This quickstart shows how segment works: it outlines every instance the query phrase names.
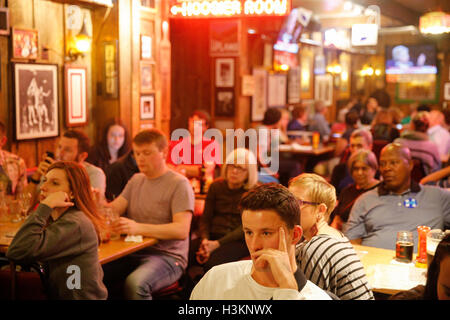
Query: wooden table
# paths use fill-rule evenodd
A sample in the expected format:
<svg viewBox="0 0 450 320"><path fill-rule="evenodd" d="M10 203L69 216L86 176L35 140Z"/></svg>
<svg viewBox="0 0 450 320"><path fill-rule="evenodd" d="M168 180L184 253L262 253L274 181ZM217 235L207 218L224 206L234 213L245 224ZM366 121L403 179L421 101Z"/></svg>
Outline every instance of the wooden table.
<svg viewBox="0 0 450 320"><path fill-rule="evenodd" d="M401 291L410 289L420 284L425 284L426 278L426 269L414 267L414 264L410 264L400 263L395 261L395 251L391 250L366 246L358 245L353 244L354 247L365 269L368 279L373 291L385 294L391 295ZM413 262L415 261L416 255L413 255Z"/></svg>
<svg viewBox="0 0 450 320"><path fill-rule="evenodd" d="M131 242L124 242L125 236L120 237L122 238L116 240L112 240L106 243L101 243L99 247L99 260L101 264L104 264L118 259L135 252L147 247L151 246L157 243L157 239L145 237L143 238L143 242L139 243ZM15 223L9 222L4 223L0 223L0 253L6 253L7 249L11 242L15 234L21 226L22 222Z"/></svg>
<svg viewBox="0 0 450 320"><path fill-rule="evenodd" d="M310 146L300 146L296 147L291 145L280 145L279 149L280 157L293 158L299 161L304 172L313 172L314 167L318 162L332 158L334 154L335 149L335 145L330 144L325 146L321 145L317 148L313 148Z"/></svg>
<svg viewBox="0 0 450 320"><path fill-rule="evenodd" d="M320 156L335 151L335 145L320 146L317 148L313 148L310 146L301 146L297 148L291 145L281 145L279 151L281 153L288 153L296 155L311 156Z"/></svg>

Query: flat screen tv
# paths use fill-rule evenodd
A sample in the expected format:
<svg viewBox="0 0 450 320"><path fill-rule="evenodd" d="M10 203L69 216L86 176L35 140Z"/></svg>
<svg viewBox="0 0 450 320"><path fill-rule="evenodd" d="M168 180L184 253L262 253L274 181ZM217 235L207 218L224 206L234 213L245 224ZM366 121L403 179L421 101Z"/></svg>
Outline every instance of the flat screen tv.
<svg viewBox="0 0 450 320"><path fill-rule="evenodd" d="M394 75L403 74L437 74L436 53L436 47L432 44L408 45L399 44L394 46L386 46L386 69L385 73Z"/></svg>
<svg viewBox="0 0 450 320"><path fill-rule="evenodd" d="M297 53L299 48L298 45L298 41L303 28L298 19L299 14L299 10L296 8L292 9L289 15L286 19L278 35L277 41L274 46L275 50L291 52L292 53Z"/></svg>

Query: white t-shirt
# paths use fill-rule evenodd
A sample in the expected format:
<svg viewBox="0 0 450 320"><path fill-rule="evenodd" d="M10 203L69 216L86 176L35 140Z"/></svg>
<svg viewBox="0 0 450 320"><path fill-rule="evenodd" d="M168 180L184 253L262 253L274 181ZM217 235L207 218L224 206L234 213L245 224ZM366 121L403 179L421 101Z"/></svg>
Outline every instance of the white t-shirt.
<svg viewBox="0 0 450 320"><path fill-rule="evenodd" d="M190 297L191 300L267 300L271 299L276 300L331 300L331 297L324 291L308 280L301 291L290 289L286 289L267 287L260 285L251 277L251 273L253 262L250 260L244 260L215 266L206 273L193 290Z"/></svg>

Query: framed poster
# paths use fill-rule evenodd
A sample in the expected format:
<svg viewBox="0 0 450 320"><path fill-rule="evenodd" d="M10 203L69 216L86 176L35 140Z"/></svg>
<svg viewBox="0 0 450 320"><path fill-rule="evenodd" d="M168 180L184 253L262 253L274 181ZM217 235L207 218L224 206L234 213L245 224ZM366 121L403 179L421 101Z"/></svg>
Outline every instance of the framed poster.
<svg viewBox="0 0 450 320"><path fill-rule="evenodd" d="M38 57L38 31L36 30L25 29L17 28L13 28L12 35L12 57L16 59L31 59L36 60Z"/></svg>
<svg viewBox="0 0 450 320"><path fill-rule="evenodd" d="M14 77L14 94L16 125L16 140L32 139L58 136L58 66L55 64L13 63Z"/></svg>
<svg viewBox="0 0 450 320"><path fill-rule="evenodd" d="M66 119L66 126L68 127L81 126L87 124L88 119L87 112L87 71L86 67L66 65L65 68L65 79Z"/></svg>
<svg viewBox="0 0 450 320"><path fill-rule="evenodd" d="M295 66L297 67L292 67L288 72L288 103L291 104L295 104L300 102L301 100L300 93L301 89L300 88L301 70L300 66Z"/></svg>
<svg viewBox="0 0 450 320"><path fill-rule="evenodd" d="M301 69L300 82L300 95L301 99L313 99L313 76L314 68L313 70L314 60L314 55L312 50L306 48L300 52L300 65Z"/></svg>
<svg viewBox="0 0 450 320"><path fill-rule="evenodd" d="M417 101L421 103L438 103L440 94L439 91L440 76L437 76L435 81L426 81L404 82L400 82L396 84L395 99L396 103L411 103ZM445 90L444 92L444 100L445 98Z"/></svg>
<svg viewBox="0 0 450 320"><path fill-rule="evenodd" d="M235 115L234 89L217 89L216 91L215 102L215 116L220 117L234 117Z"/></svg>
<svg viewBox="0 0 450 320"><path fill-rule="evenodd" d="M450 100L450 82L446 82L444 85L444 100Z"/></svg>
<svg viewBox="0 0 450 320"><path fill-rule="evenodd" d="M153 48L152 37L147 35L141 35L141 59L153 59Z"/></svg>
<svg viewBox="0 0 450 320"><path fill-rule="evenodd" d="M155 98L154 94L148 94L150 95L145 95L141 96L140 101L140 119L143 120L150 120L154 119L155 113Z"/></svg>
<svg viewBox="0 0 450 320"><path fill-rule="evenodd" d="M263 67L253 68L254 90L252 98L251 115L251 121L255 122L256 121L262 121L264 117L264 114L267 108L267 70Z"/></svg>
<svg viewBox="0 0 450 320"><path fill-rule="evenodd" d="M316 100L320 100L324 102L325 106L330 106L333 102L333 79L332 75L328 74L324 74L326 75L316 75L315 78L315 94L314 99Z"/></svg>
<svg viewBox="0 0 450 320"><path fill-rule="evenodd" d="M144 93L148 93L152 91L154 87L153 85L154 73L154 66L153 64L149 62L141 61L140 66L140 84L141 92Z"/></svg>
<svg viewBox="0 0 450 320"><path fill-rule="evenodd" d="M340 92L339 97L342 99L346 99L350 97L350 77L351 73L350 72L351 58L350 54L344 52L340 54L339 59L339 63L341 67L340 79L339 84L340 82Z"/></svg>
<svg viewBox="0 0 450 320"><path fill-rule="evenodd" d="M113 41L108 41L103 43L103 47L104 51L103 53L104 63L104 98L117 99L118 95L118 54L117 50L118 46L118 40Z"/></svg>
<svg viewBox="0 0 450 320"><path fill-rule="evenodd" d="M217 60L216 58L215 79L216 87L233 87L234 85L234 59L232 58L218 58Z"/></svg>
<svg viewBox="0 0 450 320"><path fill-rule="evenodd" d="M268 79L268 90L267 107L284 107L286 104L287 80L287 76L284 74L269 74Z"/></svg>
<svg viewBox="0 0 450 320"><path fill-rule="evenodd" d="M2 8L4 7L0 8L0 35L8 35L10 34L9 17L9 9L7 8Z"/></svg>

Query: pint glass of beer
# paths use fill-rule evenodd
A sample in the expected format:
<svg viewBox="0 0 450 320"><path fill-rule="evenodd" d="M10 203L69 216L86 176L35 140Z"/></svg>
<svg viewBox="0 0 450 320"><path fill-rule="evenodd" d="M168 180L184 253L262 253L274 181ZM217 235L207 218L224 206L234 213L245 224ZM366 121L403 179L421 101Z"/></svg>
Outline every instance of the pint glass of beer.
<svg viewBox="0 0 450 320"><path fill-rule="evenodd" d="M397 233L396 252L396 259L401 262L405 262L408 263L412 262L414 245L412 232L408 231L400 231Z"/></svg>

